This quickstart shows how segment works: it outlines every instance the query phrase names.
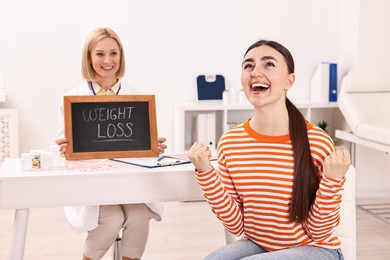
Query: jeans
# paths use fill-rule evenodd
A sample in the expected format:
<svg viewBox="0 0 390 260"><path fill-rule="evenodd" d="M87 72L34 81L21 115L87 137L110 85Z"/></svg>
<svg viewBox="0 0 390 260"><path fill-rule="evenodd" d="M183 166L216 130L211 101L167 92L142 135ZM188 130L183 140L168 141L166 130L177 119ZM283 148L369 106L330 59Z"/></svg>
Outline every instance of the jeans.
<svg viewBox="0 0 390 260"><path fill-rule="evenodd" d="M213 252L204 258L204 260L239 260L237 259L246 260L345 260L340 249L330 249L313 246L299 246L270 252L265 250L250 240L248 239L241 239L219 249Z"/></svg>

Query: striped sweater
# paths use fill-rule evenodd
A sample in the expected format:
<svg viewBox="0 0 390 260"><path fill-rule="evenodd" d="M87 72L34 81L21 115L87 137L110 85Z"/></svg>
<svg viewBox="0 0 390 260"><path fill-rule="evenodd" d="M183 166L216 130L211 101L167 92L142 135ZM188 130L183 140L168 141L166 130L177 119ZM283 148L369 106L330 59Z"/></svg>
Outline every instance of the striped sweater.
<svg viewBox="0 0 390 260"><path fill-rule="evenodd" d="M292 147L289 135L281 136L264 136L252 130L249 125L249 120L225 133L220 139L218 147L218 172L213 168L206 172L196 172L196 177L210 206L215 214L229 231L238 236L242 234L266 250L271 251L297 246L310 245L328 248L340 248L339 239L334 235L334 231L339 222L339 213L344 180L336 179L320 175L320 184L307 221L303 225L289 221L289 207L291 203L293 176L293 156ZM307 123L308 135L313 159L319 173L322 173L322 165L325 157L334 150L334 145L331 139L324 131L310 123Z"/></svg>

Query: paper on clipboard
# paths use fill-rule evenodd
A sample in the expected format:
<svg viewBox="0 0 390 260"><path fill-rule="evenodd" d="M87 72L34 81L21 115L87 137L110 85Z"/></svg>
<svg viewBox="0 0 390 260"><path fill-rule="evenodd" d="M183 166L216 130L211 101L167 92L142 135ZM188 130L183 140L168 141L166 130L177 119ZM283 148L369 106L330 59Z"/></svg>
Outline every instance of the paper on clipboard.
<svg viewBox="0 0 390 260"><path fill-rule="evenodd" d="M176 158L168 156L164 156L160 157L154 157L132 158L114 158L110 160L129 164L146 168L152 168L170 166L178 165L183 164L190 163L190 159L184 159Z"/></svg>
<svg viewBox="0 0 390 260"><path fill-rule="evenodd" d="M183 153L179 153L181 154L163 155L160 157L153 157L131 158L114 158L110 160L129 164L146 168L152 168L170 166L185 164L191 163L192 162L188 159L187 154ZM210 161L218 160L217 159L216 154L213 153L212 158L211 156Z"/></svg>

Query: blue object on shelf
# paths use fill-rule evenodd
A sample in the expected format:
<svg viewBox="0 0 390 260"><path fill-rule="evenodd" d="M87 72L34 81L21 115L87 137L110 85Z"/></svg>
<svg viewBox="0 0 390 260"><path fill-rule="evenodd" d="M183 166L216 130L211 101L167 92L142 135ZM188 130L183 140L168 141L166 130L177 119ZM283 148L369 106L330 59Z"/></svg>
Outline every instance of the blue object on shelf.
<svg viewBox="0 0 390 260"><path fill-rule="evenodd" d="M337 102L337 87L338 89L337 82L337 64L335 63L330 63L329 66L329 102Z"/></svg>
<svg viewBox="0 0 390 260"><path fill-rule="evenodd" d="M198 75L197 80L198 100L222 100L222 96L223 92L225 89L225 84L224 77L221 75Z"/></svg>

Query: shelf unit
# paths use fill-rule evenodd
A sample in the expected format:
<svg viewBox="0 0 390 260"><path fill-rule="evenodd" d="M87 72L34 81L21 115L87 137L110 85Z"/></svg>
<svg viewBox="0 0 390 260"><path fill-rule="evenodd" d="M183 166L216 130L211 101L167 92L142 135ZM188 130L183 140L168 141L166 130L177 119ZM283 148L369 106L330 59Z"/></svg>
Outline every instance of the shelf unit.
<svg viewBox="0 0 390 260"><path fill-rule="evenodd" d="M174 110L174 123L173 127L174 139L174 153L182 153L189 149L194 141L194 134L197 115L201 113L215 113L216 117L215 124L216 138L215 142L217 142L222 134L234 126L252 117L253 117L253 109L251 104L247 103L231 103L225 104L220 100L204 100L200 101L186 102L176 104ZM322 103L314 103L310 101L303 100L301 101L292 101L297 107L308 121L317 124L324 119L328 124L328 131L333 138L336 129L346 129L345 121L340 111L336 102Z"/></svg>

